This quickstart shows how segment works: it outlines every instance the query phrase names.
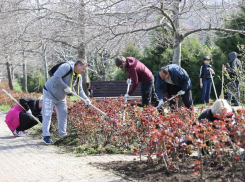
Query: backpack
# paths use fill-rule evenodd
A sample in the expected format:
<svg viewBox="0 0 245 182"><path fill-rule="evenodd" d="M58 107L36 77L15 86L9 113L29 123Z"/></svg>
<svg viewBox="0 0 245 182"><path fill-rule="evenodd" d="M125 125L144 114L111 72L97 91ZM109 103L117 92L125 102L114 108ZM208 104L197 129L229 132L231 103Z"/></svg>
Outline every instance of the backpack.
<svg viewBox="0 0 245 182"><path fill-rule="evenodd" d="M55 71L59 68L59 66L67 62L62 62L60 63L59 63L52 67L48 72L48 73L50 77L54 75ZM62 78L66 77L68 75L72 72L72 68L70 64L68 65L70 65L70 69Z"/></svg>

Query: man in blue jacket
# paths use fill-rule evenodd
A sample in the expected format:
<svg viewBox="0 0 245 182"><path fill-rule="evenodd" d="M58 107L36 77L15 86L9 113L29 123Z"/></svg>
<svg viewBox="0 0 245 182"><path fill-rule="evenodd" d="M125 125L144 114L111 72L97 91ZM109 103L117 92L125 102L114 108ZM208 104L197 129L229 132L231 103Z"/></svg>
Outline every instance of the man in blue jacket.
<svg viewBox="0 0 245 182"><path fill-rule="evenodd" d="M157 74L156 87L156 91L159 99L159 103L158 106L162 105L163 103L163 95L167 93L167 97L170 97L177 94L181 95L183 101L185 106L189 109L193 104L191 88L191 81L189 77L189 76L185 70L176 64L170 64L168 65L163 67L159 70ZM169 105L173 108L172 106L175 105L175 101L171 100Z"/></svg>

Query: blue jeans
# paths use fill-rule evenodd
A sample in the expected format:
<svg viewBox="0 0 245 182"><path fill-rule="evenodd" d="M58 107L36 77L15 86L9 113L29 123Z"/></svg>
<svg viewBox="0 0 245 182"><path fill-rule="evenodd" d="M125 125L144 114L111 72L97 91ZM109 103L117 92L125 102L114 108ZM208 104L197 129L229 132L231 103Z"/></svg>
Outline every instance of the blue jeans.
<svg viewBox="0 0 245 182"><path fill-rule="evenodd" d="M210 79L202 81L203 85L202 90L202 103L204 104L206 100L206 103L209 103L210 96L212 84L212 80Z"/></svg>

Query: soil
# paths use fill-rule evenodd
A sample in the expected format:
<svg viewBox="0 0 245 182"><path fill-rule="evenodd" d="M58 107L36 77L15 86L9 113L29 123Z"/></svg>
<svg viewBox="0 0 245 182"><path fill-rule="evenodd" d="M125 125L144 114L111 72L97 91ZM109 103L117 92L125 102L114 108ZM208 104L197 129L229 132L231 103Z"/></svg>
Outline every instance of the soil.
<svg viewBox="0 0 245 182"><path fill-rule="evenodd" d="M236 182L245 182L245 176L244 163L236 163L236 171L233 173L232 172L231 163L227 159L223 161L222 167L218 161L213 160L204 162L203 168L204 170L202 180L200 174L194 174L194 170L195 166L194 161L198 161L198 157L193 156L187 158L185 162L179 160L177 165L177 169L170 171L167 170L164 164L159 164L155 161L150 164L145 161L117 161L105 163L96 163L92 164L92 165L102 169L109 170L122 176L126 179L134 181L143 181L141 182L150 181L155 181L153 182L162 181L160 182L166 181L170 182L171 181L175 182L178 181L184 182L211 181L219 181L225 182L232 181L232 175L233 174L233 181Z"/></svg>
<svg viewBox="0 0 245 182"><path fill-rule="evenodd" d="M207 159L202 158L203 162L203 171L202 180L200 173L194 174L196 166L194 162L200 159L196 156L187 156L184 161L181 157L175 163L175 168L170 171L165 166L164 162L158 163L155 159L149 163L146 161L139 161L137 156L135 156L136 161L116 161L105 163L91 163L91 165L104 170L108 170L122 177L127 180L131 181L152 182L150 181L159 182L157 181L166 182L164 181L173 182L199 182L203 181L207 182L211 181L224 182L232 181L237 182L245 182L245 161L235 163L235 172L232 171L232 162L230 161L230 157L223 157L222 163L216 158L212 158L208 155ZM63 149L67 152L74 152L74 150L79 144L79 140L77 140L77 134L74 133L61 139L55 138L55 145ZM34 137L35 135L33 132L32 134ZM200 170L197 171L200 172Z"/></svg>

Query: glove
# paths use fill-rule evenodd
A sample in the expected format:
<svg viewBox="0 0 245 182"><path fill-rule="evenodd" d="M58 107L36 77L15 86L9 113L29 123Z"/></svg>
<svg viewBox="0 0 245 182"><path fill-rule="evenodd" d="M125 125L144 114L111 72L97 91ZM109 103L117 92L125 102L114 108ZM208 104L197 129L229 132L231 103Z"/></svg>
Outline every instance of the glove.
<svg viewBox="0 0 245 182"><path fill-rule="evenodd" d="M63 90L67 93L72 93L72 91L70 87L68 87Z"/></svg>
<svg viewBox="0 0 245 182"><path fill-rule="evenodd" d="M163 99L161 99L158 104L158 107L162 105L163 103Z"/></svg>
<svg viewBox="0 0 245 182"><path fill-rule="evenodd" d="M176 94L180 95L184 95L185 93L185 91L181 90Z"/></svg>
<svg viewBox="0 0 245 182"><path fill-rule="evenodd" d="M126 83L129 85L131 85L131 79L128 78Z"/></svg>
<svg viewBox="0 0 245 182"><path fill-rule="evenodd" d="M87 106L91 105L91 102L88 98L87 100L86 98L85 103Z"/></svg>
<svg viewBox="0 0 245 182"><path fill-rule="evenodd" d="M129 97L128 93L127 95L126 93L124 96L125 99Z"/></svg>
<svg viewBox="0 0 245 182"><path fill-rule="evenodd" d="M32 115L32 113L30 109L26 111L26 114Z"/></svg>

